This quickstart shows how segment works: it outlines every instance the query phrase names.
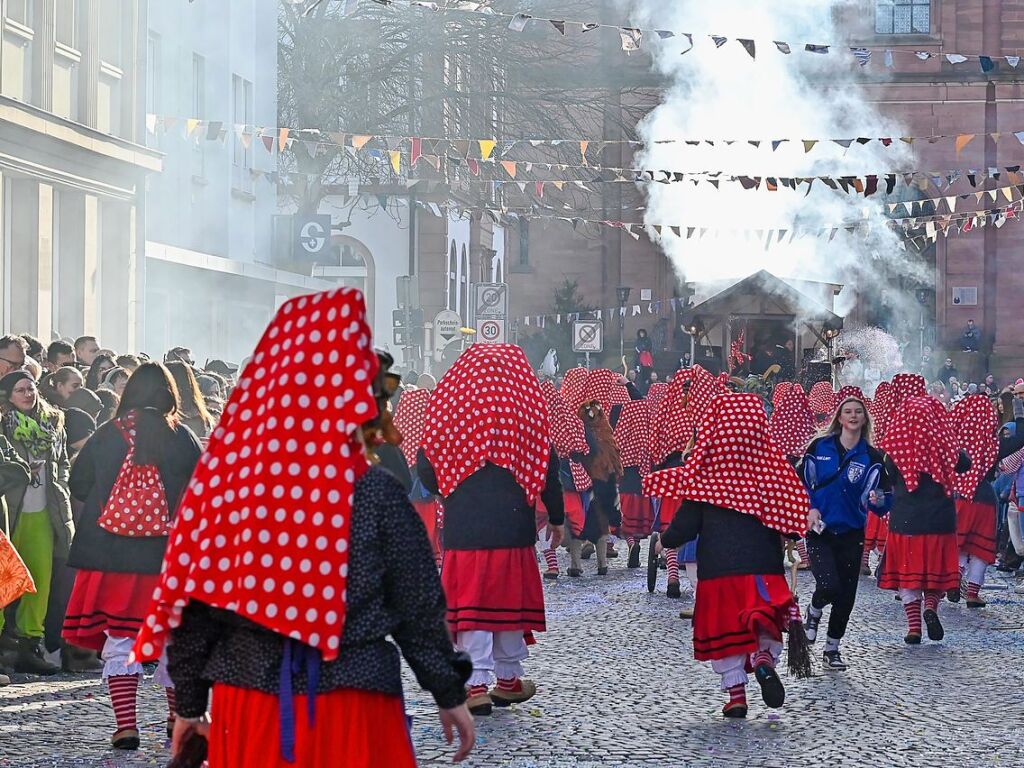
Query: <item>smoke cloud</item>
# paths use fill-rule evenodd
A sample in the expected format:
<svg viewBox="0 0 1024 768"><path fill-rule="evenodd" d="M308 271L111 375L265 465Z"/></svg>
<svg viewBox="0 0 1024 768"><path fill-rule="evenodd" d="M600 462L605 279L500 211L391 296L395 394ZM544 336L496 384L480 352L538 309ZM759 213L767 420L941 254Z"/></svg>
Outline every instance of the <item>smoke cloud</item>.
<svg viewBox="0 0 1024 768"><path fill-rule="evenodd" d="M903 135L899 124L879 114L850 80L856 63L845 47L834 47L828 56L804 52L804 43L837 43L845 39L835 25L834 14L848 2L837 0L776 0L752 3L747 0L689 0L667 3L662 0L628 0L633 20L638 26L694 32L694 50L684 36L651 43L654 68L669 80L660 105L644 119L639 129L646 146L638 158L638 167L679 171L720 171L730 174L773 177L870 174L912 167L912 154L906 146L853 145L848 149L824 140L807 153L801 140ZM704 181L696 187L688 180L681 183L644 185L648 196L645 224L684 224L709 230L703 239L679 239L665 230L662 246L681 277L699 284L747 275L763 268L781 277L861 285L885 262L910 271L896 233L885 226L883 196L845 195L816 181L807 197L806 188L747 191L734 182L722 182L718 191ZM766 241L726 230L813 229L833 224L866 220L872 224L870 235L841 233L832 241L811 237ZM678 139L736 139L731 146L657 142ZM756 40L756 61L736 39L748 38ZM729 35L729 41L717 50L709 35ZM790 41L793 53L784 56L773 41ZM772 139L789 139L773 152ZM746 140L762 140L758 149ZM842 293L840 302L854 291Z"/></svg>

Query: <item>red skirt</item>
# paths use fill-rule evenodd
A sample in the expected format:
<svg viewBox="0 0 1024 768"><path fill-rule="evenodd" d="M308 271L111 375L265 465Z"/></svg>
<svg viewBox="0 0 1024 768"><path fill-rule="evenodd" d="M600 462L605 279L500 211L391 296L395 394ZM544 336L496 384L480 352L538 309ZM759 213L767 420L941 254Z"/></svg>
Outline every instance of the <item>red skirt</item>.
<svg viewBox="0 0 1024 768"><path fill-rule="evenodd" d="M893 590L905 589L918 590L945 591L957 588L960 583L959 565L956 535L952 533L940 534L902 534L890 531L886 545L879 583L880 589Z"/></svg>
<svg viewBox="0 0 1024 768"><path fill-rule="evenodd" d="M888 533L888 520L876 514L869 512L867 516L867 522L865 532L865 540L864 547L866 551L884 550L886 544Z"/></svg>
<svg viewBox="0 0 1024 768"><path fill-rule="evenodd" d="M208 768L375 768L381 766L400 768L415 768L416 763L401 697L353 689L343 689L317 695L315 703L315 725L309 724L305 694L294 696L295 730L295 763L286 763L281 755L278 696L218 683L213 686Z"/></svg>
<svg viewBox="0 0 1024 768"><path fill-rule="evenodd" d="M142 625L148 611L153 593L159 582L160 574L115 573L85 570L79 570L76 574L74 585L69 600L61 637L73 645L98 651L102 650L107 635L114 637L135 637Z"/></svg>
<svg viewBox="0 0 1024 768"><path fill-rule="evenodd" d="M621 493L620 498L622 521L620 529L622 536L631 536L639 538L647 537L651 533L654 520L654 512L652 500L648 497L637 494Z"/></svg>
<svg viewBox="0 0 1024 768"><path fill-rule="evenodd" d="M586 514L583 502L583 497L580 492L572 491L563 491L563 500L566 524L571 530L573 537L579 538L582 533L585 523Z"/></svg>
<svg viewBox="0 0 1024 768"><path fill-rule="evenodd" d="M779 641L782 631L788 624L789 612L794 603L792 594L785 576L780 574L727 576L700 580L697 587L693 623L694 658L700 661L716 660L757 651L759 646L758 635L766 631Z"/></svg>
<svg viewBox="0 0 1024 768"><path fill-rule="evenodd" d="M413 502L413 506L423 522L427 532L428 537L434 550L435 558L440 558L440 527L441 515L443 514L440 501L433 499L425 502Z"/></svg>
<svg viewBox="0 0 1024 768"><path fill-rule="evenodd" d="M997 508L992 505L959 499L956 503L957 513L957 535L959 551L975 557L988 564L992 564L996 562L997 536L996 524Z"/></svg>
<svg viewBox="0 0 1024 768"><path fill-rule="evenodd" d="M682 500L680 499L664 498L660 500L660 511L658 517L658 525L657 529L659 533L664 533L670 525L676 513L681 506Z"/></svg>
<svg viewBox="0 0 1024 768"><path fill-rule="evenodd" d="M477 630L496 632L520 630L527 631L545 631L545 611L542 585L534 547L482 550L445 550L441 577L447 603L447 619L453 632Z"/></svg>

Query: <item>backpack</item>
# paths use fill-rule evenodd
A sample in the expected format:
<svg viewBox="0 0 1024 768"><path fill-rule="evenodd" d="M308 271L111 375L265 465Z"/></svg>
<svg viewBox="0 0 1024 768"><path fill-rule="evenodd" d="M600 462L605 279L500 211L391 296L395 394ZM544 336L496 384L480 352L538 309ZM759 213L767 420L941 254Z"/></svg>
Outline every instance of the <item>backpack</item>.
<svg viewBox="0 0 1024 768"><path fill-rule="evenodd" d="M98 525L105 530L116 535L132 537L155 537L168 536L170 531L169 510L164 486L157 465L139 465L134 462L135 446L135 419L130 415L114 421L128 445L128 453L120 469L105 506L98 520Z"/></svg>

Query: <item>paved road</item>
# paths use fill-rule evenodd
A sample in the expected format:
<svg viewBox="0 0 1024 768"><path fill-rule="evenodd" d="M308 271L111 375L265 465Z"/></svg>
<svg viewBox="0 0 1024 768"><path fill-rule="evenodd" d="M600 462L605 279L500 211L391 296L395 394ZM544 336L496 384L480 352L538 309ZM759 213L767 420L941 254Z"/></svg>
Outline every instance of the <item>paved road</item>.
<svg viewBox="0 0 1024 768"><path fill-rule="evenodd" d="M723 696L708 665L694 662L688 624L677 617L681 602L645 592L642 571L627 572L620 557L607 578L597 578L591 560L582 579L546 583L550 631L541 637L527 668L541 689L534 701L478 720L478 748L468 765L555 768L562 766L640 767L907 766L1012 766L1024 763L1020 730L1024 720L1024 597L1005 590L985 589L988 609L969 612L962 604L940 608L948 635L944 643L907 647L901 642L905 630L901 606L864 578L844 654L852 668L846 673L822 673L801 682L784 677L789 696L785 710L767 711L752 685L748 721L725 721L719 714ZM162 689L146 680L140 714L144 735L143 749L131 756L115 755L107 748L113 715L97 677L77 676L46 680L17 678L17 684L0 690L0 768L165 766L167 755L160 734L164 715ZM444 765L450 760L429 701L410 681L408 703L414 717L414 737L422 765ZM809 574L800 574L800 591L806 601L812 583ZM1008 584L992 572L992 586Z"/></svg>

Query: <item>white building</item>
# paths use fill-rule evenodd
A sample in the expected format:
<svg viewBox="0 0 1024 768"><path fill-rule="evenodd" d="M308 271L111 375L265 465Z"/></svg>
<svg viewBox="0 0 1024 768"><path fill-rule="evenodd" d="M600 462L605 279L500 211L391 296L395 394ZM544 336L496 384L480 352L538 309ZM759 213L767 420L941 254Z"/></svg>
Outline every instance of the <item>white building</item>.
<svg viewBox="0 0 1024 768"><path fill-rule="evenodd" d="M164 153L163 174L150 177L147 191L145 348L157 353L175 345L190 346L200 364L213 357L238 361L248 355L282 298L331 287L330 283L274 268L272 257L272 227L277 208L276 184L263 175L276 170L278 143L274 141L269 152L261 136L277 128L277 0L217 0L191 3L154 0L149 4L147 103L148 145Z"/></svg>

